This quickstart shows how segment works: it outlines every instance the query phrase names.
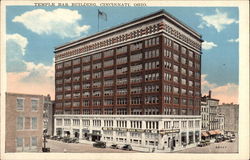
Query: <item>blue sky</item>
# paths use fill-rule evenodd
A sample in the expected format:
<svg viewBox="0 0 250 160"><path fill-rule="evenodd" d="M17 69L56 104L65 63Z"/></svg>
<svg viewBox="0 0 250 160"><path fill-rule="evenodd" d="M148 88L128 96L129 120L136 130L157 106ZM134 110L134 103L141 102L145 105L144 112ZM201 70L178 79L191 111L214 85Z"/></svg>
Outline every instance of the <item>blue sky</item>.
<svg viewBox="0 0 250 160"><path fill-rule="evenodd" d="M7 72L15 76L18 81L30 81L34 80L34 76L41 77L35 80L40 80L47 77L46 82L53 81L53 61L54 55L53 51L55 46L96 33L97 31L97 10L99 9L107 14L108 21L100 20L100 31L115 26L119 25L159 10L164 9L171 14L201 34L204 41L202 59L202 92L207 92L210 88L218 98L224 94L229 94L226 98L236 102L233 98L233 93L238 92L239 54L238 48L239 26L238 22L239 18L238 8L234 7L45 7L23 6L12 6L7 8L6 28L7 36ZM20 78L21 73L27 73L22 75L22 78ZM17 78L17 74L19 74L19 79Z"/></svg>

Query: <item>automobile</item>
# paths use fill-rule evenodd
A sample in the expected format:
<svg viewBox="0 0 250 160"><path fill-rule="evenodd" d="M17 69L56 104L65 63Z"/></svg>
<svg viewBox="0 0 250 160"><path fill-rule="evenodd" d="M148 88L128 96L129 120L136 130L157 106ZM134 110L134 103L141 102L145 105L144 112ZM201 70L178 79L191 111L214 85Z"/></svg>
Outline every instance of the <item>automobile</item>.
<svg viewBox="0 0 250 160"><path fill-rule="evenodd" d="M234 142L236 140L232 138L228 140L230 141L228 142Z"/></svg>
<svg viewBox="0 0 250 160"><path fill-rule="evenodd" d="M116 144L112 144L110 147L110 148L115 149L119 149L118 145Z"/></svg>
<svg viewBox="0 0 250 160"><path fill-rule="evenodd" d="M71 140L71 138L67 137L63 137L62 141L66 143L69 143Z"/></svg>
<svg viewBox="0 0 250 160"><path fill-rule="evenodd" d="M102 148L106 148L106 142L98 141L94 143L93 146L93 147Z"/></svg>
<svg viewBox="0 0 250 160"><path fill-rule="evenodd" d="M208 144L204 141L200 141L197 145L199 147L203 147L207 145Z"/></svg>
<svg viewBox="0 0 250 160"><path fill-rule="evenodd" d="M68 143L79 143L79 142L78 138L73 138L69 139Z"/></svg>
<svg viewBox="0 0 250 160"><path fill-rule="evenodd" d="M222 141L222 138L216 138L215 141L215 143L218 143Z"/></svg>
<svg viewBox="0 0 250 160"><path fill-rule="evenodd" d="M127 144L126 144L120 149L125 150L132 151L133 150L131 145Z"/></svg>
<svg viewBox="0 0 250 160"><path fill-rule="evenodd" d="M208 139L206 140L205 141L206 145L210 145L210 140Z"/></svg>

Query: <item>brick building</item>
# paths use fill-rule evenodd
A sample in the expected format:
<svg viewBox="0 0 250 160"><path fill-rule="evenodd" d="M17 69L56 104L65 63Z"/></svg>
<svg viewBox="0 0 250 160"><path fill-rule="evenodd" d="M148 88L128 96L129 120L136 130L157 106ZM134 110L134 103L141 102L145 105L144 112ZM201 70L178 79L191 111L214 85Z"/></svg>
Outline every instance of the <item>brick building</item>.
<svg viewBox="0 0 250 160"><path fill-rule="evenodd" d="M43 113L44 97L41 95L34 95L14 93L6 93L6 124L5 152L40 152L42 149L43 121Z"/></svg>
<svg viewBox="0 0 250 160"><path fill-rule="evenodd" d="M82 118L94 115L101 120L99 125L103 126L105 119L102 115L110 115L115 123L117 119L112 115L119 115L128 121L139 121L136 117L144 116L139 124L146 123L147 117L162 117L159 115L164 115L166 119L170 122L169 125L174 126L174 121L169 117L184 117L183 127L190 120L191 131L185 130L183 134L178 130L178 142L185 141L189 136L194 139L195 134L200 134L200 122L194 127L194 122L200 114L201 66L201 35L175 18L164 10L157 12L116 27L95 34L57 47L55 49L56 76L55 81L56 87L55 114L55 118L58 118L58 124L55 120L55 134L59 130L62 135L67 132L71 135L78 135L73 131L82 132L81 128L75 131L70 124L74 123L74 118L70 115L76 115L82 122ZM159 134L161 129L157 123L156 133ZM180 120L178 120L178 127L182 126ZM103 130L99 130L99 126L98 133L103 134ZM92 130L87 129L93 136ZM75 124L82 124L76 120ZM70 126L71 128L65 127L65 124ZM102 136L96 139L103 139ZM124 142L131 142L128 139ZM141 142L139 145L146 144Z"/></svg>

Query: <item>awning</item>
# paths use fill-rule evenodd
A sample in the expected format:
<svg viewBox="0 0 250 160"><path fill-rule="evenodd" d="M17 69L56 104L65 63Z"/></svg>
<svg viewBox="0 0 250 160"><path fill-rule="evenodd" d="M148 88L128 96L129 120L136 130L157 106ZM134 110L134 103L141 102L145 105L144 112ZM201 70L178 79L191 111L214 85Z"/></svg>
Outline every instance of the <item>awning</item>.
<svg viewBox="0 0 250 160"><path fill-rule="evenodd" d="M221 131L219 130L215 130L216 135L217 134L221 134Z"/></svg>
<svg viewBox="0 0 250 160"><path fill-rule="evenodd" d="M207 132L211 135L216 135L216 132L213 130Z"/></svg>
<svg viewBox="0 0 250 160"><path fill-rule="evenodd" d="M206 132L202 132L202 136L206 137L209 136Z"/></svg>

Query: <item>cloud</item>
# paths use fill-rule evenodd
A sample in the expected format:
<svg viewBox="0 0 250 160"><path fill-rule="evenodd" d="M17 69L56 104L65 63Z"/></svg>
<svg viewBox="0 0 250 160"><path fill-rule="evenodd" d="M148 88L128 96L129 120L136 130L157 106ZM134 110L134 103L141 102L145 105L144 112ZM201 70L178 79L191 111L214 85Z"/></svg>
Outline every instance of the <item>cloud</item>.
<svg viewBox="0 0 250 160"><path fill-rule="evenodd" d="M229 39L228 42L234 43L238 43L239 42L239 38L235 39Z"/></svg>
<svg viewBox="0 0 250 160"><path fill-rule="evenodd" d="M23 56L25 55L26 48L28 44L28 42L27 38L19 34L7 34L6 37L6 50L7 68L7 72L18 72L25 71L26 67L26 66L23 60Z"/></svg>
<svg viewBox="0 0 250 160"><path fill-rule="evenodd" d="M13 22L17 22L21 23L28 29L40 35L44 34L48 35L55 34L63 38L69 37L70 38L77 37L81 35L81 33L86 33L90 29L90 25L84 25L80 26L78 22L82 19L82 15L77 12L79 11L66 9L59 8L52 11L47 11L43 9L37 9L23 13L22 15L14 17Z"/></svg>
<svg viewBox="0 0 250 160"><path fill-rule="evenodd" d="M229 25L233 23L238 23L238 21L232 18L229 18L227 13L225 12L220 12L219 9L216 9L215 11L216 13L212 15L205 15L201 13L196 13L196 15L201 17L202 21L202 23L197 27L200 28L204 28L205 26L208 27L214 27L217 31L218 32L223 31L221 30L225 29L226 25Z"/></svg>
<svg viewBox="0 0 250 160"><path fill-rule="evenodd" d="M48 66L41 63L36 64L32 62L29 62L24 59L25 51L28 44L28 42L27 38L22 36L23 35L15 34L11 34L6 36L6 42L7 46L6 50L7 58L6 62L7 64L7 91L9 92L13 92L35 94L42 94L46 95L49 94L53 96L54 96L54 63L51 64L53 65Z"/></svg>
<svg viewBox="0 0 250 160"><path fill-rule="evenodd" d="M213 91L212 92L212 98L215 98L220 100L220 103L232 103L232 102L237 104L238 102L238 90L239 86L236 84L232 83L228 83L224 85L220 86L214 83L210 83L210 82L206 80L207 76L208 75L204 74L202 75L201 76L201 89L202 95L208 95L209 90Z"/></svg>
<svg viewBox="0 0 250 160"><path fill-rule="evenodd" d="M213 43L215 42L210 42L204 41L202 44L202 49L207 50L211 49L218 46L216 45L218 44Z"/></svg>

